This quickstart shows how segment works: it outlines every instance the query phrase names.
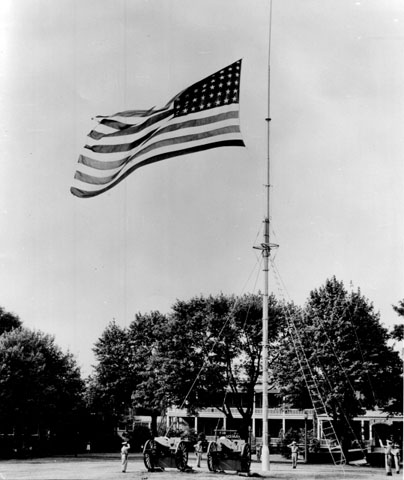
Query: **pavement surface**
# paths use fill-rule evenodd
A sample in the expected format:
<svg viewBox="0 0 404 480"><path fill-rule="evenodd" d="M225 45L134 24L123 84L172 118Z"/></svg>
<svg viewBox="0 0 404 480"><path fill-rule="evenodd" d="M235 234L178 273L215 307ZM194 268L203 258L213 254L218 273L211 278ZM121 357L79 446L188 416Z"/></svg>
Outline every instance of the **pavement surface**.
<svg viewBox="0 0 404 480"><path fill-rule="evenodd" d="M248 475L235 472L214 473L208 470L205 458L200 469L194 467L194 459L191 454L188 464L193 468L191 472L180 472L175 469L167 469L162 472L148 472L143 463L142 454L133 454L129 456L128 468L125 474L121 472L119 454L85 454L87 455L39 458L24 460L6 460L0 461L0 480L115 480L119 479L146 480L203 480L239 478ZM250 478L269 478L285 480L364 480L371 479L376 480L387 478L384 469L365 466L355 466L347 465L342 468L331 465L323 465L298 464L297 469L292 469L291 464L281 457L272 458L269 472L262 472L260 463L253 461L251 465ZM393 472L394 477L403 479L402 471L399 475Z"/></svg>

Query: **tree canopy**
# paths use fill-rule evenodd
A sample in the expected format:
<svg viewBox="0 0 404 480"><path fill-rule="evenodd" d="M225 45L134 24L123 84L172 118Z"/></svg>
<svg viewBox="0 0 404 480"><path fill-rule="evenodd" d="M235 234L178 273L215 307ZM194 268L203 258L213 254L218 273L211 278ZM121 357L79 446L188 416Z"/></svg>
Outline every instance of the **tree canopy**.
<svg viewBox="0 0 404 480"><path fill-rule="evenodd" d="M1 307L0 308L0 336L4 333L20 327L22 326L22 323L18 316L12 313L5 311L5 309Z"/></svg>
<svg viewBox="0 0 404 480"><path fill-rule="evenodd" d="M54 342L54 338L38 331L33 331L21 327L9 331L0 336L0 420L5 431L10 430L20 435L54 428L60 421L65 421L80 407L83 390L83 383L80 376L80 372L73 357L70 353L64 354Z"/></svg>
<svg viewBox="0 0 404 480"><path fill-rule="evenodd" d="M134 320L128 328L123 328L112 322L108 325L93 348L97 362L93 375L88 379L87 391L88 404L91 410L102 414L113 421L127 417L130 408L145 409L145 414L151 415L154 419L164 411L164 400L168 398L167 387L157 374L156 365L159 364L158 356L160 341L164 339L167 326L167 317L157 312L151 312L147 314L136 314Z"/></svg>
<svg viewBox="0 0 404 480"><path fill-rule="evenodd" d="M165 354L169 363L175 366L171 371L166 383L175 385L177 398L189 409L198 409L210 406L214 406L224 413L228 418L232 417L232 408L236 408L247 426L250 423L254 405L254 388L259 379L261 364L262 332L262 294L248 294L238 297L220 294L216 296L196 297L187 302L177 301L172 308L171 331ZM282 330L283 320L283 310L272 295L269 299L269 337L271 342L275 342Z"/></svg>
<svg viewBox="0 0 404 480"><path fill-rule="evenodd" d="M399 341L403 341L404 339L404 324L400 323L393 326L392 330L390 334L392 339ZM393 305L394 310L400 317L404 317L404 299L400 301L399 301L398 305Z"/></svg>
<svg viewBox="0 0 404 480"><path fill-rule="evenodd" d="M358 291L349 293L341 282L334 277L327 280L323 286L311 292L308 301L301 314L290 319L296 329L315 378L327 407L339 430L349 434L349 421L356 415L364 413L366 409L377 408L391 412L400 412L402 408L402 391L401 362L398 354L388 344L389 334L380 322L379 314L375 312L372 304ZM292 398L294 403L307 402L307 388L293 344L288 337L278 345L281 353L274 365L273 373L287 398Z"/></svg>
<svg viewBox="0 0 404 480"><path fill-rule="evenodd" d="M95 367L95 374L91 377L89 385L91 392L91 401L96 403L102 410L109 411L114 414L120 414L124 408L128 406L133 386L135 372L132 353L128 339L128 335L126 329L120 327L115 322L111 322L106 328L96 343L93 349L96 358L98 362Z"/></svg>
<svg viewBox="0 0 404 480"><path fill-rule="evenodd" d="M122 329L114 324L109 325L95 346L95 351L98 363L95 371L102 395L114 398L121 404L131 403L136 408L147 408L156 414L164 412L167 407L174 405L194 412L204 407L215 406L229 417L233 416L231 408L237 408L247 426L251 419L254 400L254 389L260 373L262 330L262 300L260 294L237 297L222 295L194 297L187 301L177 300L167 316L154 312L145 315L137 314L128 329ZM283 309L273 297L269 297L270 337L275 342L282 329Z"/></svg>

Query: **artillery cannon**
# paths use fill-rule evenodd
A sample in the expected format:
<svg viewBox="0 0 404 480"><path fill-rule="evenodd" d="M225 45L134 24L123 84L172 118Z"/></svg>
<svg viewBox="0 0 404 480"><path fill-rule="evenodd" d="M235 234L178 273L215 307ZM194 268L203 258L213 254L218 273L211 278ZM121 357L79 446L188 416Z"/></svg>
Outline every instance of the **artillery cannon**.
<svg viewBox="0 0 404 480"><path fill-rule="evenodd" d="M240 438L240 437L236 431L223 430L225 431L216 431L216 440L209 442L207 453L207 459L208 469L213 472L230 470L249 474L251 462L251 449L250 444Z"/></svg>
<svg viewBox="0 0 404 480"><path fill-rule="evenodd" d="M148 471L163 470L166 468L176 468L181 471L184 471L192 469L188 465L188 451L187 444L179 437L172 437L160 436L149 440L144 444L143 453L144 463Z"/></svg>

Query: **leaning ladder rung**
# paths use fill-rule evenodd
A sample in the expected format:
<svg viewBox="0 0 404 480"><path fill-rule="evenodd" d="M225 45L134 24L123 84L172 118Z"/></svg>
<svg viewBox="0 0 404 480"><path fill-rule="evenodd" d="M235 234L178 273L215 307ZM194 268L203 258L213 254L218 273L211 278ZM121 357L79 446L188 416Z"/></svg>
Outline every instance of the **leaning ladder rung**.
<svg viewBox="0 0 404 480"><path fill-rule="evenodd" d="M336 462L340 462L344 461L344 455L340 452L333 452L330 450L331 457L332 456L335 460ZM339 453L341 453L341 455L336 455Z"/></svg>

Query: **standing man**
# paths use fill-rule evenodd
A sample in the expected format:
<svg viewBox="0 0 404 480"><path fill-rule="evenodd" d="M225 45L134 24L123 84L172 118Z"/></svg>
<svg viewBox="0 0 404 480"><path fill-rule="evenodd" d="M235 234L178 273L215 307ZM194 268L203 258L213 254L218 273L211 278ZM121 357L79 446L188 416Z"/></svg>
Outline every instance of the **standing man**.
<svg viewBox="0 0 404 480"><path fill-rule="evenodd" d="M380 443L383 448L384 448L385 452L385 463L386 475L388 476L392 476L392 466L393 462L392 449L392 443L390 440L386 440L386 445L384 446L381 440Z"/></svg>
<svg viewBox="0 0 404 480"><path fill-rule="evenodd" d="M122 473L126 473L127 466L128 462L128 453L130 448L130 444L126 441L122 443L121 454L121 459Z"/></svg>
<svg viewBox="0 0 404 480"><path fill-rule="evenodd" d="M296 468L297 464L298 454L298 446L295 440L289 445L288 446L291 450L292 467L295 468Z"/></svg>
<svg viewBox="0 0 404 480"><path fill-rule="evenodd" d="M400 473L400 451L399 444L395 442L394 442L392 446L391 454L392 454L394 460L394 464L395 468L397 474Z"/></svg>
<svg viewBox="0 0 404 480"><path fill-rule="evenodd" d="M201 462L203 454L203 446L205 441L205 437L204 434L199 434L197 444L194 445L196 456L196 467L199 468L201 467Z"/></svg>

